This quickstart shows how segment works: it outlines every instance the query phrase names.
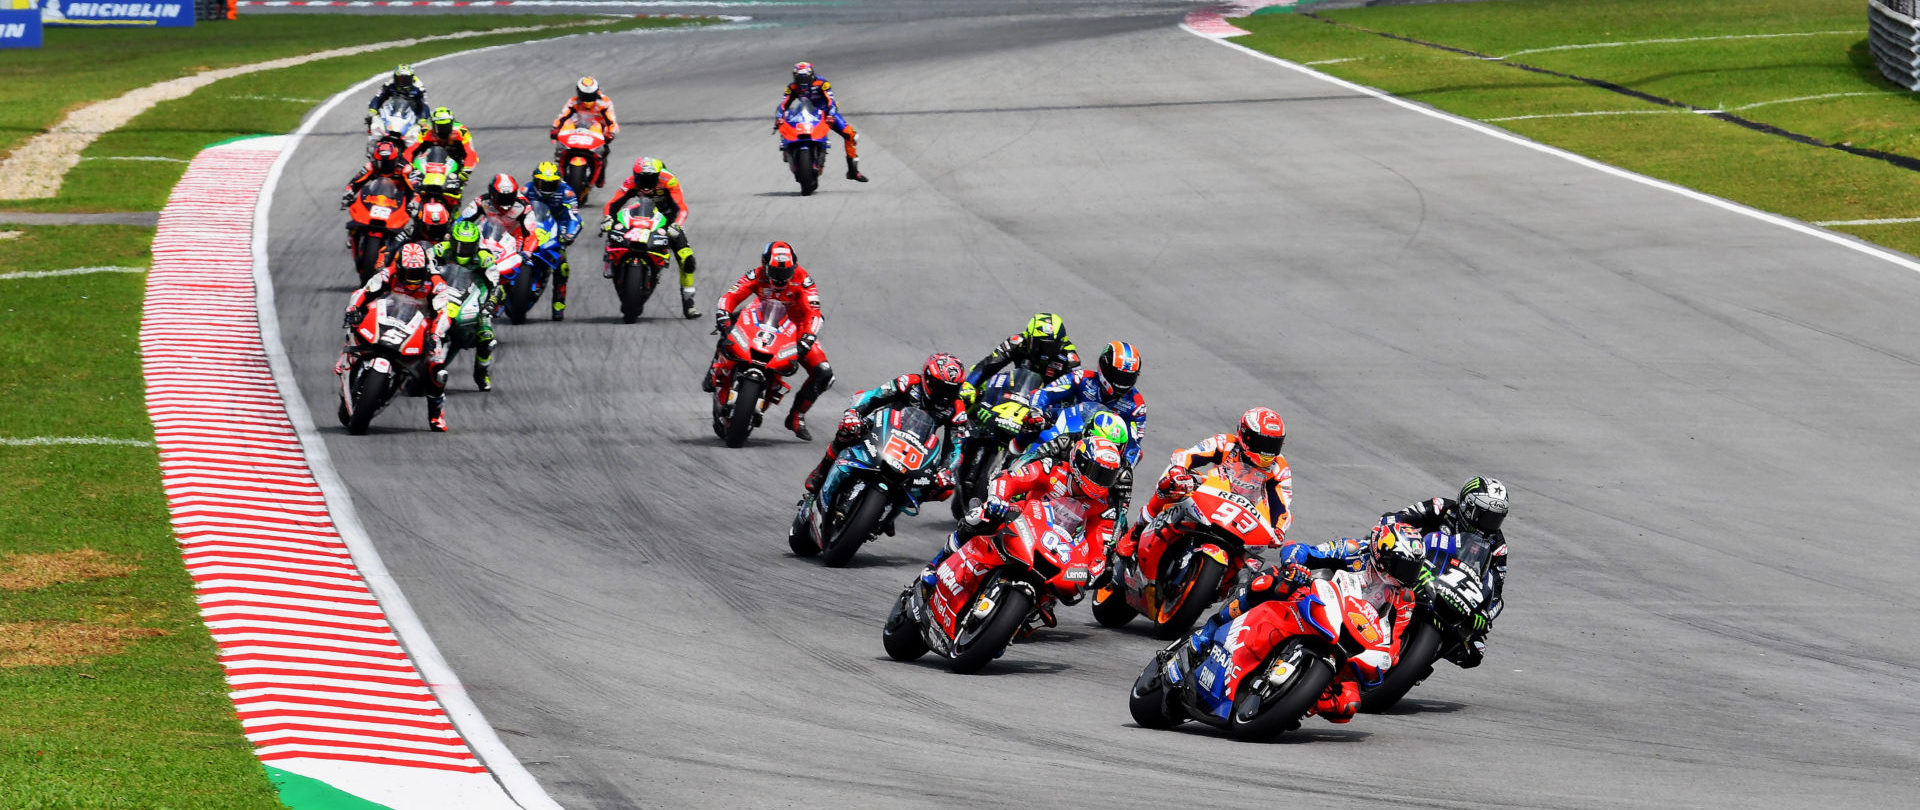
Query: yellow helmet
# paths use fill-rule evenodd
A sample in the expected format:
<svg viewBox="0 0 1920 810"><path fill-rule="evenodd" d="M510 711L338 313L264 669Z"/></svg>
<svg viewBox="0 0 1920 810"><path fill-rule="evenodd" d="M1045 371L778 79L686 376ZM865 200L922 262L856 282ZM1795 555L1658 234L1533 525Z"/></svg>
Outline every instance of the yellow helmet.
<svg viewBox="0 0 1920 810"><path fill-rule="evenodd" d="M552 161L543 161L537 165L530 185L535 189L542 192L553 192L558 190L558 185L561 179L557 164Z"/></svg>

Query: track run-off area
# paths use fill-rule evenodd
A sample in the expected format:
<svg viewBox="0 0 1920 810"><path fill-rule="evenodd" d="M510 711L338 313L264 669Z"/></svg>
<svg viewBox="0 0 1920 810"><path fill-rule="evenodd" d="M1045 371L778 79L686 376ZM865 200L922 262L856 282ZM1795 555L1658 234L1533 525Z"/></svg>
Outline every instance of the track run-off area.
<svg viewBox="0 0 1920 810"><path fill-rule="evenodd" d="M479 710L550 795L567 808L799 806L1354 807L1908 806L1920 788L1920 694L1915 691L1920 452L1912 404L1920 395L1920 273L1881 257L1392 103L1181 31L1181 4L846 4L747 11L775 28L573 38L443 58L421 68L432 103L450 105L475 134L485 175L525 175L551 152L545 129L575 78L594 74L620 105L613 168L657 156L685 182L704 309L774 239L790 240L821 286L837 386L813 413L821 435L847 397L949 350L971 363L1038 309L1062 313L1082 348L1122 338L1141 348L1151 419L1142 475L1257 404L1288 418L1299 541L1358 534L1381 512L1491 473L1514 489L1507 605L1482 668L1442 667L1394 713L1335 726L1318 719L1266 746L1132 725L1125 692L1159 641L1095 626L1084 604L975 677L886 659L878 635L890 603L951 527L933 508L838 571L790 555L783 536L803 478L822 452L768 423L742 451L713 439L698 378L712 354L711 321L671 318L664 300L640 324L622 325L591 235L576 242L568 321L503 325L493 393L473 392L463 356L452 371L448 435L427 434L419 401L400 401L358 438L323 420L326 449L381 557ZM281 334L307 411L333 414L340 314L352 282L336 199L364 154L358 97L324 113L288 158L271 202L267 247ZM829 177L818 196L799 198L768 129L789 66L801 58L818 64L861 134L866 185Z"/></svg>

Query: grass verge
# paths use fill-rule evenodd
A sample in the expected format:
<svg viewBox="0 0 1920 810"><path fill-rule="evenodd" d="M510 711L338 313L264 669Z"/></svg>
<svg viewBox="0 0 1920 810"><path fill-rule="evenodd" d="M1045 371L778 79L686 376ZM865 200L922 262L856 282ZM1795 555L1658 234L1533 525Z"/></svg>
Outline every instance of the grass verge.
<svg viewBox="0 0 1920 810"><path fill-rule="evenodd" d="M0 446L0 707L0 807L15 810L50 808L279 808L274 783L243 736L168 523L155 449L141 446ZM146 279L143 274L103 273L0 282L0 437L91 436L151 441L136 345ZM72 107L199 68L239 64L355 43L583 18L506 16L380 18L288 15L173 30L50 30L43 51L0 55L0 94L0 149L9 149ZM289 132L313 103L395 62L575 31L491 35L394 49L224 80L154 109L95 143L85 156L138 155L189 159L207 144L235 136ZM9 271L149 265L152 227L8 227L21 235L0 241L0 268ZM18 210L159 210L185 163L82 161L56 199L9 206ZM601 31L685 22L621 19ZM401 29L369 30L368 20L393 20Z"/></svg>
<svg viewBox="0 0 1920 810"><path fill-rule="evenodd" d="M1865 5L1851 0L1504 0L1497 2L1366 8L1305 15L1263 13L1235 23L1252 33L1235 41L1346 79L1497 125L1533 139L1749 205L1813 222L1920 217L1920 176L1884 162L1793 142L1587 85L1376 35L1370 31L1396 34L1591 78L1705 108L1718 109L1820 139L1920 157L1920 133L1912 125L1920 98L1880 78L1865 47ZM1920 228L1836 227L1908 253L1920 253ZM1569 49L1600 43L1634 43Z"/></svg>
<svg viewBox="0 0 1920 810"><path fill-rule="evenodd" d="M395 63L414 62L457 51L572 33L607 32L688 24L698 20L561 15L380 16L342 15L266 15L184 29L49 29L47 45L38 52L0 52L0 75L28 80L0 82L0 150L8 150L56 123L70 109L158 81L191 74L202 69L243 64L346 46L460 32L538 25L594 25L544 31L484 35L383 50L221 80L185 98L161 103L90 145L55 198L0 202L0 210L40 212L158 210L193 155L208 144L239 136L288 133L315 103ZM124 157L167 158L180 162L117 160Z"/></svg>

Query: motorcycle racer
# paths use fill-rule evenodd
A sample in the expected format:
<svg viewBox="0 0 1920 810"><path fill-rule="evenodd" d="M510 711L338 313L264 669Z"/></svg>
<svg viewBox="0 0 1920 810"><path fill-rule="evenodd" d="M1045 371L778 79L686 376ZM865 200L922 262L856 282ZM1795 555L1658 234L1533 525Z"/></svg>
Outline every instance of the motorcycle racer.
<svg viewBox="0 0 1920 810"><path fill-rule="evenodd" d="M351 205L360 188L373 179L385 177L395 180L403 191L402 203L411 211L418 192L412 183L398 148L390 142L375 145L372 157L355 177L348 182L341 200L341 208L344 209Z"/></svg>
<svg viewBox="0 0 1920 810"><path fill-rule="evenodd" d="M472 221L461 221L453 226L451 238L435 245L433 254L436 263L443 267L454 266L465 268L472 272L475 283L481 285L488 293L487 306L483 306L477 314L477 341L473 377L478 390L491 391L490 368L494 352L498 344L493 328L494 301L499 294L499 275L494 265L497 259L491 251L482 247L480 226Z"/></svg>
<svg viewBox="0 0 1920 810"><path fill-rule="evenodd" d="M552 213L560 231L561 259L556 272L550 318L557 321L564 319L570 267L564 252L574 242L581 227L578 199L571 187L562 181L557 163L551 161L544 161L538 164L526 187L525 199L542 204Z"/></svg>
<svg viewBox="0 0 1920 810"><path fill-rule="evenodd" d="M477 150L473 144L470 132L464 125L455 119L449 108L442 106L433 109L429 118L430 124L423 132L419 141L409 147L404 156L405 162L410 163L421 153L436 145L445 148L449 156L459 162L460 170L457 176L462 185L468 180L474 167L478 163Z"/></svg>
<svg viewBox="0 0 1920 810"><path fill-rule="evenodd" d="M701 314L695 303L695 257L683 228L689 214L680 182L658 159L643 157L634 163L632 175L620 186L617 194L607 202L603 210L602 233L610 232L614 212L618 211L626 200L639 196L650 197L661 212L672 219L667 230L669 243L679 264L683 315L687 319L697 318ZM612 278L612 268L609 264L602 273L605 278Z"/></svg>
<svg viewBox="0 0 1920 810"><path fill-rule="evenodd" d="M857 139L858 131L846 121L840 112L828 81L816 75L814 68L809 62L799 62L794 65L791 83L785 89L782 100L777 107L776 131L779 117L785 113L789 104L799 98L806 98L828 117L830 129L842 136L846 157L847 169L846 178L860 182L868 182L868 178L859 169Z"/></svg>
<svg viewBox="0 0 1920 810"><path fill-rule="evenodd" d="M977 387L1009 364L1017 363L1033 371L1050 383L1079 366L1081 361L1076 348L1067 334L1063 319L1055 313L1041 312L1034 315L1021 333L1010 336L972 367L961 390L962 399L972 405L977 393Z"/></svg>
<svg viewBox="0 0 1920 810"><path fill-rule="evenodd" d="M951 354L938 353L929 357L919 373L901 375L882 385L859 393L843 418L821 461L806 479L805 488L808 495L816 494L841 453L860 439L864 430L864 421L875 409L908 406L924 411L946 428L944 447L949 457L939 466L949 467L958 446L953 434L966 421L965 407L957 398L963 373L960 361ZM954 486L951 469L942 469L936 482L936 496L924 500L942 501L951 496Z"/></svg>
<svg viewBox="0 0 1920 810"><path fill-rule="evenodd" d="M446 354L445 339L451 324L446 309L450 301L451 290L433 264L429 251L432 246L422 242L409 242L393 252L393 259L352 295L342 323L350 330L365 316L367 307L371 301L390 294L404 295L419 301L435 314L423 348L428 360L428 415L430 428L437 433L448 430L444 414L446 371ZM348 356L344 350L335 366L335 374L344 374L348 367Z"/></svg>
<svg viewBox="0 0 1920 810"><path fill-rule="evenodd" d="M1113 485L1118 481L1123 467L1120 447L1105 439L1088 436L1075 445L1067 462L1045 459L1000 473L989 485L987 499L969 509L961 524L921 572L921 582L932 588L940 564L971 538L996 531L1016 509L1016 503L1032 498L1073 498L1087 507L1088 518L1083 525L1081 543L1109 543L1121 511L1113 499ZM1095 554L1091 576L1097 579L1105 574L1103 556Z"/></svg>
<svg viewBox="0 0 1920 810"><path fill-rule="evenodd" d="M1105 407L1126 421L1129 440L1123 443L1129 467L1138 461L1140 443L1145 438L1146 406L1144 398L1135 387L1141 367L1140 354L1127 342L1116 341L1108 344L1099 357L1097 371L1081 369L1068 372L1040 390L1033 398L1032 406L1052 420L1064 409L1083 403L1097 404Z"/></svg>
<svg viewBox="0 0 1920 810"><path fill-rule="evenodd" d="M466 204L456 219L475 222L490 217L497 217L512 222L522 237L532 231L525 219L532 209L517 180L508 174L500 173L495 175L485 192Z"/></svg>
<svg viewBox="0 0 1920 810"><path fill-rule="evenodd" d="M1491 624L1503 609L1502 592L1507 571L1508 547L1501 528L1508 511L1507 487L1500 480L1476 475L1463 484L1457 498L1434 497L1383 516L1382 521L1410 525L1424 534L1446 527L1459 531L1472 531L1485 536L1494 546L1490 561L1492 584L1482 605L1475 606L1457 605L1461 613L1475 615L1476 625L1463 653L1448 660L1463 668L1474 668L1482 661Z"/></svg>
<svg viewBox="0 0 1920 810"><path fill-rule="evenodd" d="M1170 465L1162 476L1155 493L1142 508L1140 524L1115 544L1114 553L1120 557L1132 559L1141 543L1158 543L1165 534L1179 531L1180 527L1171 524L1157 528L1152 535L1145 535L1145 527L1158 515L1187 497L1200 484L1194 473L1195 468L1223 463L1235 456L1266 475L1266 503L1276 535L1283 539L1291 523L1292 472L1282 452L1286 428L1279 414L1265 407L1256 407L1242 414L1236 434L1216 434L1191 447L1173 454Z"/></svg>
<svg viewBox="0 0 1920 810"><path fill-rule="evenodd" d="M397 97L405 100L412 106L417 118L424 120L429 117L429 111L425 101L423 84L409 65L401 64L395 68L389 80L382 84L381 88L368 104L366 115L363 119L363 127L370 125L372 118L387 100Z"/></svg>
<svg viewBox="0 0 1920 810"><path fill-rule="evenodd" d="M557 140L560 129L569 117L577 113L586 113L598 116L605 122L605 144L598 151L601 159L593 181L596 188L605 187L604 169L610 146L617 136L619 127L611 98L603 92L596 79L590 76L585 76L577 81L575 95L569 98L551 125L549 136L550 140Z"/></svg>
<svg viewBox="0 0 1920 810"><path fill-rule="evenodd" d="M818 331L824 323L817 288L809 273L799 265L793 247L784 241L772 241L763 250L760 265L747 271L718 301L715 316L717 333L721 335L710 370L702 384L703 391L711 393L731 379L732 363L724 352L736 310L750 297L781 301L799 334L797 349L809 375L797 393L785 426L802 440L811 441L812 435L803 418L819 396L831 386L834 378L826 353L818 344Z"/></svg>
<svg viewBox="0 0 1920 810"><path fill-rule="evenodd" d="M1096 437L1105 439L1122 448L1125 463L1120 477L1113 486L1113 500L1123 513L1130 502L1133 482L1133 466L1139 454L1139 444L1130 433L1125 420L1110 411L1100 411L1095 414L1082 432L1061 434L1027 449L1020 457L1018 464L1029 464L1041 459L1052 459L1063 462L1069 459L1072 448L1084 437Z"/></svg>

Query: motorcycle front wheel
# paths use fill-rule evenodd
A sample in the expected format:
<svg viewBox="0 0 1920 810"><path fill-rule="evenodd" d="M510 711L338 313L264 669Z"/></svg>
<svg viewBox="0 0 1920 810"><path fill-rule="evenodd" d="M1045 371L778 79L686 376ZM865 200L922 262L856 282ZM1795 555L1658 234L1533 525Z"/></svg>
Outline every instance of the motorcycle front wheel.
<svg viewBox="0 0 1920 810"><path fill-rule="evenodd" d="M954 643L955 654L951 662L951 670L962 675L980 671L1001 654L1011 642L1033 606L1031 600L1025 592L1013 586L1001 571L988 575L969 603L968 612L962 615L960 632ZM985 616L974 615L984 603L988 608Z"/></svg>
<svg viewBox="0 0 1920 810"><path fill-rule="evenodd" d="M1263 660L1259 668L1242 680L1229 715L1228 731L1236 738L1245 741L1263 741L1298 727L1300 719L1312 708L1336 675L1333 664L1321 656L1301 649L1297 641L1282 646ZM1264 689L1254 689L1249 685L1258 677L1263 677L1282 656L1298 656L1298 662L1284 683Z"/></svg>
<svg viewBox="0 0 1920 810"><path fill-rule="evenodd" d="M1196 550L1189 548L1184 552L1197 558L1185 567L1182 582L1165 584L1172 586L1177 605L1165 621L1156 625L1152 631L1156 638L1171 640L1191 630L1202 614L1210 607L1221 589L1226 570L1218 561Z"/></svg>
<svg viewBox="0 0 1920 810"><path fill-rule="evenodd" d="M1186 719L1173 701L1173 694L1163 672L1165 661L1162 656L1156 655L1143 670L1132 686L1129 696L1129 711L1134 719L1142 728L1155 729L1167 729L1179 724Z"/></svg>
<svg viewBox="0 0 1920 810"><path fill-rule="evenodd" d="M347 427L350 435L365 435L374 416L391 395L393 380L390 374L369 369L359 372L352 386L353 402Z"/></svg>
<svg viewBox="0 0 1920 810"><path fill-rule="evenodd" d="M888 495L877 487L870 486L861 492L848 510L845 518L826 547L822 560L825 566L833 568L846 567L860 547L875 534L876 529L888 505Z"/></svg>
<svg viewBox="0 0 1920 810"><path fill-rule="evenodd" d="M906 662L916 660L928 652L929 648L921 634L921 626L907 609L911 594L911 589L918 584L909 586L909 591L903 591L897 599L883 628L882 640L884 649L892 660Z"/></svg>
<svg viewBox="0 0 1920 810"><path fill-rule="evenodd" d="M1399 657L1380 684L1362 695L1360 711L1372 713L1384 712L1396 704L1416 685L1432 674L1441 639L1441 632L1428 621L1417 621L1406 631Z"/></svg>
<svg viewBox="0 0 1920 810"><path fill-rule="evenodd" d="M753 421L763 389L764 383L753 379L739 379L734 382L735 398L726 415L726 423L723 440L728 448L738 448L744 446L753 427Z"/></svg>

